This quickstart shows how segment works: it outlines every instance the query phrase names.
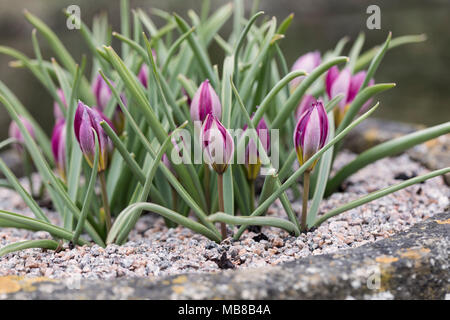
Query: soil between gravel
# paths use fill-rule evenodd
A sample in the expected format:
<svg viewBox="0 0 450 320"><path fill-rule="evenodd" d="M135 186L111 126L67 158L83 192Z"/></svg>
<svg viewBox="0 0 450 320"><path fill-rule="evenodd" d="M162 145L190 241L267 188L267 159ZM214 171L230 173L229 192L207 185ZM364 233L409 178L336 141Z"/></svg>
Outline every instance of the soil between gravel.
<svg viewBox="0 0 450 320"><path fill-rule="evenodd" d="M66 249L58 253L36 249L30 249L17 253L11 253L0 258L0 276L15 275L36 277L41 276L60 279L67 278L108 279L123 277L156 277L186 273L216 272L224 268L251 268L274 265L308 256L335 252L342 249L356 247L388 237L397 232L406 230L416 223L448 209L450 204L450 188L444 184L440 176L421 184L415 185L332 218L315 230L297 238L290 236L287 232L274 228L263 228L261 233L245 232L240 241L232 242L229 238L219 245L182 227L167 230L162 219L155 215L149 214L142 217L131 234L129 241L124 246L110 245L105 249L95 245ZM321 204L320 211L324 212L374 191L399 182L410 177L423 174L429 171L405 154L397 157L384 159L370 165L353 175L345 184L345 191L334 194ZM50 238L46 232L33 233L28 231L0 228L0 247L21 240ZM0 209L7 210L32 216L30 211L15 192L7 189L0 189ZM348 151L338 155L333 171L350 161L356 156ZM285 217L281 204L277 201L269 209L268 215ZM52 222L59 223L60 219L57 213L45 210ZM301 203L295 200L293 207L298 215L301 210Z"/></svg>

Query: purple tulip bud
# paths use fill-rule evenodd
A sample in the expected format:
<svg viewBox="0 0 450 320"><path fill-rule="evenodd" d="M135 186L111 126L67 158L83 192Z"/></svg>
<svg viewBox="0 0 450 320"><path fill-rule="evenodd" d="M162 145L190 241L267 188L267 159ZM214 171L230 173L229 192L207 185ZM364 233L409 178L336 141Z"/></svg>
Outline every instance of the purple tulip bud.
<svg viewBox="0 0 450 320"><path fill-rule="evenodd" d="M54 101L54 116L57 123L60 119L64 119L65 118L63 113L58 103L59 102ZM57 94L61 100L65 108L67 109L67 102L65 98L64 93L62 89L58 89L57 92Z"/></svg>
<svg viewBox="0 0 450 320"><path fill-rule="evenodd" d="M294 131L294 145L296 149L299 163L302 165L321 149L325 144L328 136L329 128L328 118L322 102L318 101L308 107L299 119ZM312 170L317 161L308 169Z"/></svg>
<svg viewBox="0 0 450 320"><path fill-rule="evenodd" d="M292 71L303 70L308 73L312 72L316 67L320 65L321 61L321 55L319 51L314 51L305 54L298 58L294 64L291 70ZM292 90L293 90L300 84L304 77L303 75L302 77L298 77L291 81L290 85L291 89Z"/></svg>
<svg viewBox="0 0 450 320"><path fill-rule="evenodd" d="M330 100L340 94L344 94L344 98L339 103L335 110L335 119L336 125L339 125L342 121L348 109L355 98L366 76L367 72L365 71L361 71L352 76L350 69L346 68L341 71L334 65L328 72L326 76L325 83L327 94ZM370 104L371 100L370 100L364 104L360 111L362 112L367 109ZM374 85L374 81L372 78L369 82L368 86Z"/></svg>
<svg viewBox="0 0 450 320"><path fill-rule="evenodd" d="M201 129L200 141L205 155L205 159L213 168L218 174L223 174L226 170L232 159L234 151L234 142L232 137L225 127L221 123L216 116L211 113L207 115L205 120Z"/></svg>
<svg viewBox="0 0 450 320"><path fill-rule="evenodd" d="M295 115L295 119L298 120L306 109L310 106L316 101L315 97L309 94L305 94L302 99L298 107L297 108Z"/></svg>
<svg viewBox="0 0 450 320"><path fill-rule="evenodd" d="M192 121L200 121L202 124L206 118L208 114L213 114L217 119L221 118L222 111L221 104L219 98L207 79L201 85L195 94L191 104L191 108L190 110Z"/></svg>
<svg viewBox="0 0 450 320"><path fill-rule="evenodd" d="M109 102L112 97L112 92L106 82L100 74L99 74L93 84L92 88L94 95L96 99L97 106L100 110L104 111L106 108Z"/></svg>
<svg viewBox="0 0 450 320"><path fill-rule="evenodd" d="M9 127L9 136L14 139L18 142L15 146L18 152L23 152L23 148L22 146L25 142L24 138L19 128L19 127L15 121L12 121ZM19 118L20 122L24 125L26 129L33 139L35 139L35 133L32 124L25 118L21 116L19 116Z"/></svg>
<svg viewBox="0 0 450 320"><path fill-rule="evenodd" d="M254 139L250 138L246 149L245 158L245 164L247 171L247 176L249 180L255 180L259 172L261 165L259 150L258 150L256 142ZM270 149L270 137L267 125L263 117L256 127L256 132L259 138L266 153L268 153ZM243 129L245 133L246 129L247 131L248 126L246 124Z"/></svg>
<svg viewBox="0 0 450 320"><path fill-rule="evenodd" d="M142 85L146 88L148 88L149 70L148 66L146 64L142 64L141 68L138 75L138 78Z"/></svg>
<svg viewBox="0 0 450 320"><path fill-rule="evenodd" d="M89 165L92 167L93 165L95 154L95 139L94 130L97 135L99 144L100 154L98 167L100 172L106 170L108 163L108 156L112 149L112 144L109 138L104 131L100 124L103 121L107 121L110 126L112 126L112 124L99 110L93 109L87 106L80 101L79 101L74 120L74 129L76 138L79 143L81 151L82 151Z"/></svg>
<svg viewBox="0 0 450 320"><path fill-rule="evenodd" d="M53 130L51 141L51 145L52 151L56 165L58 171L61 177L65 180L66 174L66 123L64 119L60 119L55 126Z"/></svg>

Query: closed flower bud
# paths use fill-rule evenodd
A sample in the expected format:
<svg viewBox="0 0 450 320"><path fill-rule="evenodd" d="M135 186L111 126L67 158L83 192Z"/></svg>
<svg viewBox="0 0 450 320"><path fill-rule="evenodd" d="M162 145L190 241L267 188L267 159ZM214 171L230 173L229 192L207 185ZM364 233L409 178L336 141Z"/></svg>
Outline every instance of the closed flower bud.
<svg viewBox="0 0 450 320"><path fill-rule="evenodd" d="M259 173L261 165L260 157L260 153L258 149L256 141L250 137L248 144L246 148L245 159L245 164L247 171L247 178L250 180L255 180ZM256 127L256 132L261 143L266 153L268 153L270 149L270 138L267 125L263 117ZM244 132L248 129L247 124L244 127Z"/></svg>
<svg viewBox="0 0 450 320"><path fill-rule="evenodd" d="M213 114L215 118L220 119L222 114L222 110L221 105L219 98L209 82L209 80L205 80L201 85L193 97L190 110L192 122L198 121L202 123L204 122L208 114Z"/></svg>
<svg viewBox="0 0 450 320"><path fill-rule="evenodd" d="M232 159L234 151L234 142L232 136L214 115L210 113L207 115L205 120L201 129L200 141L204 152L206 162L211 165L214 170L219 174L223 174L226 170Z"/></svg>
<svg viewBox="0 0 450 320"><path fill-rule="evenodd" d="M65 118L63 113L58 103L59 102L54 101L54 116L57 123L60 120ZM58 89L57 92L57 94L61 100L65 108L67 109L67 102L66 100L62 89Z"/></svg>
<svg viewBox="0 0 450 320"><path fill-rule="evenodd" d="M16 122L12 121L9 127L9 134L10 138L16 139L18 143L16 144L15 145L18 152L23 152L23 148L22 145L25 141L23 136ZM19 116L19 118L20 122L24 125L26 129L33 139L35 139L35 133L32 124L25 118L21 116Z"/></svg>
<svg viewBox="0 0 450 320"><path fill-rule="evenodd" d="M315 68L319 66L321 62L321 55L319 51L314 51L305 54L298 58L294 64L291 70L292 71L302 70L308 73L312 72ZM305 76L300 76L302 77L298 77L291 81L290 85L291 91L295 90L296 87L300 84L304 77Z"/></svg>
<svg viewBox="0 0 450 320"><path fill-rule="evenodd" d="M99 172L106 170L108 163L108 158L112 148L112 144L109 138L104 131L100 124L103 121L107 121L109 125L113 127L112 123L99 111L91 108L85 105L80 101L79 101L74 120L74 130L76 138L79 143L82 152L91 168L93 165L95 154L95 136L94 132L97 134L99 146L100 154L98 168Z"/></svg>
<svg viewBox="0 0 450 320"><path fill-rule="evenodd" d="M51 141L51 147L57 169L61 177L65 180L66 178L66 123L64 119L60 119L55 126L53 130Z"/></svg>
<svg viewBox="0 0 450 320"><path fill-rule="evenodd" d="M295 128L293 137L299 163L302 165L307 161L325 145L328 136L329 128L328 118L322 102L319 101L309 106L301 116ZM316 160L308 170L312 170L317 162Z"/></svg>
<svg viewBox="0 0 450 320"><path fill-rule="evenodd" d="M366 76L367 72L365 71L361 71L352 76L350 69L346 68L341 71L334 65L327 73L325 81L326 91L330 100L340 94L344 95L343 99L339 103L334 110L335 118L335 122L337 126L341 123L346 113L357 94ZM372 100L368 100L359 111L364 112L369 106ZM374 81L372 78L369 82L368 86L374 85Z"/></svg>

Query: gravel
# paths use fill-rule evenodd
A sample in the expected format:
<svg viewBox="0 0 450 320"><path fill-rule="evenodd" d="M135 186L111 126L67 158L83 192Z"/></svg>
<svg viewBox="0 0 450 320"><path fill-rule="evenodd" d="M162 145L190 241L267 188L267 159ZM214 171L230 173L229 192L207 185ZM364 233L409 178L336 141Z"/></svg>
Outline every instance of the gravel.
<svg viewBox="0 0 450 320"><path fill-rule="evenodd" d="M108 279L120 277L155 277L193 272L216 272L222 269L239 268L251 268L275 265L308 256L336 252L340 250L356 247L388 237L398 232L406 230L416 223L449 209L450 188L444 184L440 176L421 184L415 185L332 218L313 231L298 237L290 236L287 232L274 228L263 227L262 232L246 231L238 242L227 239L219 245L182 227L167 230L163 220L155 215L149 214L142 217L130 235L129 242L122 246L112 245L102 249L98 245L78 247L71 250L66 247L61 252L43 251L39 249L30 249L0 257L0 276L12 275L41 276L52 278L69 278ZM429 172L425 168L405 155L384 159L370 165L356 173L345 183L343 192L335 193L321 204L320 212L324 212L374 191L399 182L403 179ZM30 211L15 192L7 189L0 189L0 209L7 210L32 216ZM2 228L0 232L0 246L22 240L50 238L46 232L31 232L20 230ZM337 157L333 171L340 167L355 157L352 153L344 152ZM268 215L286 217L278 200L269 209ZM60 219L56 213L44 209L53 223L59 223ZM295 200L293 207L298 215L301 210L301 203Z"/></svg>

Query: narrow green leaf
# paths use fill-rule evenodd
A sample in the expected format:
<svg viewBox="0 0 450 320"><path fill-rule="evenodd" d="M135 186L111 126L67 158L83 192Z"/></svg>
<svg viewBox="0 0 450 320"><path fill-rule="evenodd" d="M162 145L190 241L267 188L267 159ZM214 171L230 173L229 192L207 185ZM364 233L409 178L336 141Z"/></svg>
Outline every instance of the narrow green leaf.
<svg viewBox="0 0 450 320"><path fill-rule="evenodd" d="M388 49L391 49L405 44L420 43L426 41L426 37L425 33L420 35L410 35L398 37L391 40ZM354 69L354 72L357 72L363 69L367 65L368 65L373 58L377 53L379 49L379 46L375 46L360 56L356 62Z"/></svg>
<svg viewBox="0 0 450 320"><path fill-rule="evenodd" d="M314 227L317 227L325 221L334 216L362 205L400 190L410 186L432 178L450 173L450 167L445 168L431 172L427 174L412 178L393 186L373 192L361 198L334 209L322 216L314 223Z"/></svg>
<svg viewBox="0 0 450 320"><path fill-rule="evenodd" d="M349 124L351 123L356 116L360 111L363 105L371 98L377 94L384 91L395 87L396 83L382 83L380 84L376 84L372 86L368 87L362 90L355 98L351 104L349 108L345 114L344 118L337 128L336 132L339 133Z"/></svg>
<svg viewBox="0 0 450 320"><path fill-rule="evenodd" d="M50 222L46 215L35 201L30 195L22 186L20 182L17 178L0 157L0 170L8 180L11 185L21 197L30 209L35 215L37 219L50 223Z"/></svg>
<svg viewBox="0 0 450 320"><path fill-rule="evenodd" d="M373 77L380 63L388 49L391 40L392 34L390 31L384 44L380 49L376 55L372 60L370 65L363 83L360 88L359 92L365 88Z"/></svg>
<svg viewBox="0 0 450 320"><path fill-rule="evenodd" d="M2 210L0 210L0 227L11 227L29 230L34 231L45 231L56 237L64 239L69 241L72 240L73 233L67 230L54 225L18 214ZM85 239L79 239L78 244L82 245L89 244Z"/></svg>
<svg viewBox="0 0 450 320"><path fill-rule="evenodd" d="M428 128L409 134L391 140L380 144L365 151L359 155L352 161L338 171L334 177L328 182L326 194L328 195L338 188L341 183L347 178L367 165L380 159L398 154L414 146L442 135L450 133L450 121L442 124Z"/></svg>
<svg viewBox="0 0 450 320"><path fill-rule="evenodd" d="M234 225L255 225L275 227L283 229L298 236L300 234L298 230L295 225L291 222L280 218L270 217L261 217L239 216L231 216L231 215L219 212L212 215L207 218L212 222L221 222Z"/></svg>
<svg viewBox="0 0 450 320"><path fill-rule="evenodd" d="M206 78L210 80L213 87L217 88L219 80L217 79L215 74L211 66L212 65L208 56L204 49L201 46L197 38L193 32L187 38L189 44ZM174 14L175 20L177 22L178 26L182 33L189 32L190 28L186 21L176 14Z"/></svg>
<svg viewBox="0 0 450 320"><path fill-rule="evenodd" d="M349 59L348 66L353 73L354 73L354 67L356 62L358 58L365 41L365 36L363 32L360 32L351 49L349 55Z"/></svg>
<svg viewBox="0 0 450 320"><path fill-rule="evenodd" d="M45 249L56 250L58 247L58 242L53 240L30 240L26 241L18 242L7 245L0 249L0 257L1 257L9 253L10 253L27 249L34 248L40 248Z"/></svg>

